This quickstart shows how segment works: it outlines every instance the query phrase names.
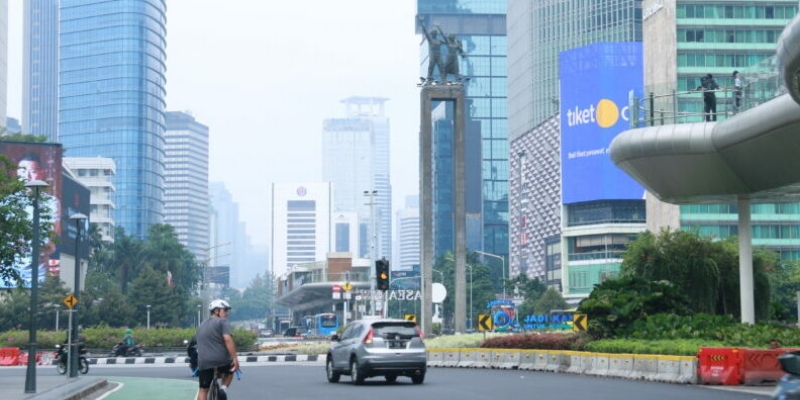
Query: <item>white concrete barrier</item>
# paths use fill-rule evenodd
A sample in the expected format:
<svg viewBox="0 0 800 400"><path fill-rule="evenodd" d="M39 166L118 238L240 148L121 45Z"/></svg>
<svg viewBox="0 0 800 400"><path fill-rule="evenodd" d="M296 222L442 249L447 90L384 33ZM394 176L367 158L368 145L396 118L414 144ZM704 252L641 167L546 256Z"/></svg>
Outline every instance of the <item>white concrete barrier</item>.
<svg viewBox="0 0 800 400"><path fill-rule="evenodd" d="M625 378L629 377L633 369L633 355L629 354L609 354L609 365L608 372L607 376L612 377Z"/></svg>
<svg viewBox="0 0 800 400"><path fill-rule="evenodd" d="M478 351L476 356L475 361L472 366L474 368L491 368L492 354L492 350L484 350L482 351Z"/></svg>
<svg viewBox="0 0 800 400"><path fill-rule="evenodd" d="M654 380L654 379L658 372L657 365L657 355L634 355L633 361L634 365L629 378L633 379Z"/></svg>
<svg viewBox="0 0 800 400"><path fill-rule="evenodd" d="M566 372L570 373L579 374L583 374L589 364L586 359L588 358L590 353L578 352L566 352L570 359L570 364L566 371Z"/></svg>
<svg viewBox="0 0 800 400"><path fill-rule="evenodd" d="M443 356L442 363L442 367L454 367L458 366L459 359L460 357L460 353L459 349L447 349Z"/></svg>
<svg viewBox="0 0 800 400"><path fill-rule="evenodd" d="M499 369L517 369L520 363L519 350L509 349L497 349L492 351L492 358L491 367Z"/></svg>
<svg viewBox="0 0 800 400"><path fill-rule="evenodd" d="M680 364L680 371L678 383L696 384L699 382L698 375L698 361L697 357L689 356L681 357Z"/></svg>
<svg viewBox="0 0 800 400"><path fill-rule="evenodd" d="M443 367L443 361L445 350L443 349L432 349L427 351L427 367Z"/></svg>
<svg viewBox="0 0 800 400"><path fill-rule="evenodd" d="M657 372L653 380L664 382L678 382L680 377L680 357L676 356L663 356L659 355L657 361Z"/></svg>
<svg viewBox="0 0 800 400"><path fill-rule="evenodd" d="M523 370L534 370L535 361L537 360L538 351L532 350L522 350L519 352L520 360L518 369Z"/></svg>
<svg viewBox="0 0 800 400"><path fill-rule="evenodd" d="M548 352L548 361L546 367L546 371L557 372L563 372L567 371L571 364L571 359L565 351L560 351L554 350Z"/></svg>
<svg viewBox="0 0 800 400"><path fill-rule="evenodd" d="M477 359L478 353L479 355L479 350L475 349L461 349L459 357L459 360L457 364L458 367L469 368L473 367Z"/></svg>
<svg viewBox="0 0 800 400"><path fill-rule="evenodd" d="M585 370L585 373L589 375L602 376L608 375L609 369L609 359L608 354L602 353L594 353L589 357L587 357L590 363Z"/></svg>

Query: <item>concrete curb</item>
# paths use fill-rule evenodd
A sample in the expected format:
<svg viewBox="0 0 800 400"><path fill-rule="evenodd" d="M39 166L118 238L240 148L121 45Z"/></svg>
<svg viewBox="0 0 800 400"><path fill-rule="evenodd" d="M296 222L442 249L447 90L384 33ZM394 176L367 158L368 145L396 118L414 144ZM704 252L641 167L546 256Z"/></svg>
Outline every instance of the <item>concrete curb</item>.
<svg viewBox="0 0 800 400"><path fill-rule="evenodd" d="M115 358L111 357L109 358L89 358L90 365L128 365L151 364L189 364L189 357L141 357ZM241 364L256 362L313 362L321 360L320 355L277 355L255 356L240 356L238 358Z"/></svg>
<svg viewBox="0 0 800 400"><path fill-rule="evenodd" d="M86 382L81 379L87 379L85 378L71 380L70 382L48 390L30 397L29 399L44 400L78 400L83 399L98 391L103 390L108 384L107 380L98 378L94 378L91 382Z"/></svg>

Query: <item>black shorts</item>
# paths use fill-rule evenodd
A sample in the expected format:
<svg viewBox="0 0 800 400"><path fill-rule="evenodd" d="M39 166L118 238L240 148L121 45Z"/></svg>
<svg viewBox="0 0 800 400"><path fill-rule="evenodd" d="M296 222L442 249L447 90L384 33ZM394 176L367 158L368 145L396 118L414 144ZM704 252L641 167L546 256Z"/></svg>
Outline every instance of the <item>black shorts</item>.
<svg viewBox="0 0 800 400"><path fill-rule="evenodd" d="M199 387L203 389L208 389L215 375L215 371L221 375L226 374L231 374L232 364L226 364L228 365L202 370L200 370L198 374L199 380Z"/></svg>

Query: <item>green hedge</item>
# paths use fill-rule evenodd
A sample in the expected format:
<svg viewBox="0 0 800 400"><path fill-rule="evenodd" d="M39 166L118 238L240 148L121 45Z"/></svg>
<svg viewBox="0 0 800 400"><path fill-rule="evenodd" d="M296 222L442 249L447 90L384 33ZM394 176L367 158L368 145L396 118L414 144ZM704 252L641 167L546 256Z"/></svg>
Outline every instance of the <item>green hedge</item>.
<svg viewBox="0 0 800 400"><path fill-rule="evenodd" d="M183 347L183 340L189 340L195 334L196 330L192 328L179 329L175 328L165 329L155 329L137 328L133 330L133 335L137 343L145 346L145 351L156 348ZM86 341L86 347L92 349L106 349L110 351L113 346L123 339L125 328L100 327L86 328L81 331ZM29 341L29 332L25 330L13 330L0 333L0 347L17 347L21 349L26 349ZM65 343L66 339L66 331L62 330L58 332L50 331L37 331L37 348L46 350L55 348L55 344ZM246 351L252 349L257 343L257 334L245 329L234 329L233 335L236 346L239 351Z"/></svg>

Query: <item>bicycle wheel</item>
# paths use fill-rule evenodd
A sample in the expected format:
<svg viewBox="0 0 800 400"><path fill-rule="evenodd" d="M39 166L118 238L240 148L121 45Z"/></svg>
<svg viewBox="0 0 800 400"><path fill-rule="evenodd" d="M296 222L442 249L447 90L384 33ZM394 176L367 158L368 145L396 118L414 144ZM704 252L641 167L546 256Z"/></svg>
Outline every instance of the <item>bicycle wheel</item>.
<svg viewBox="0 0 800 400"><path fill-rule="evenodd" d="M217 378L215 377L212 381L212 382L209 388L207 396L207 400L219 400L219 387L217 382Z"/></svg>

